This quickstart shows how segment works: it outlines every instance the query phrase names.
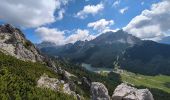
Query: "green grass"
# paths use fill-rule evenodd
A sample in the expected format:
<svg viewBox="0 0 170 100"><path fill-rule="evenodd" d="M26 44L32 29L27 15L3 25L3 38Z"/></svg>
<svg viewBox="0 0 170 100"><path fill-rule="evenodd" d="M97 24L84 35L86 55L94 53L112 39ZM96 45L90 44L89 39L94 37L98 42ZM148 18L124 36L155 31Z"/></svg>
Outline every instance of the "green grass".
<svg viewBox="0 0 170 100"><path fill-rule="evenodd" d="M134 87L139 88L137 89L141 89L148 88L151 92L154 98L154 100L170 100L170 76L161 75L151 76L144 75L138 74L136 74L123 70L123 73L122 71L118 71L122 81L134 85Z"/></svg>
<svg viewBox="0 0 170 100"><path fill-rule="evenodd" d="M161 75L153 76L148 76L137 74L132 73L128 72L125 72L121 74L120 73L122 80L135 85L136 86L144 86L157 89L170 93L170 86L169 88L170 82L170 76Z"/></svg>

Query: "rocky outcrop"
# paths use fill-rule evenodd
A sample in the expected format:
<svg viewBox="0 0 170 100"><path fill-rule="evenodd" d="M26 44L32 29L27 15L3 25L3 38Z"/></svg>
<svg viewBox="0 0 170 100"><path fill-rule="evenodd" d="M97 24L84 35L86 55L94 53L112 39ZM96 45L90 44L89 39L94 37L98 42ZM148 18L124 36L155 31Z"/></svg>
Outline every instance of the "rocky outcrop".
<svg viewBox="0 0 170 100"><path fill-rule="evenodd" d="M110 98L109 94L108 96L108 91L106 87L101 83L97 82L92 82L91 86L91 90L92 100L154 100L154 99L151 92L147 89L139 89L129 86L125 83L123 83L117 86L117 87L114 92L112 96L112 98Z"/></svg>
<svg viewBox="0 0 170 100"><path fill-rule="evenodd" d="M97 82L92 82L91 87L92 100L110 100L110 96L108 95L108 91L106 87L101 83Z"/></svg>
<svg viewBox="0 0 170 100"><path fill-rule="evenodd" d="M63 92L70 95L76 96L76 93L71 90L70 85L69 83L65 83L63 87Z"/></svg>
<svg viewBox="0 0 170 100"><path fill-rule="evenodd" d="M80 96L73 91L71 90L70 85L71 84L67 83L63 80L59 80L55 78L49 78L48 75L44 74L44 76L43 74L37 82L37 86L41 88L48 88L57 92L62 92L66 94L74 96L75 98L79 98L80 100L81 96Z"/></svg>
<svg viewBox="0 0 170 100"><path fill-rule="evenodd" d="M41 62L42 62L44 58L40 55L38 51L35 47L30 41L26 39L23 33L18 29L12 26L12 25L7 24L5 25L1 25L0 28L0 51L6 54L14 56L19 59L26 61L28 60L34 62L38 61Z"/></svg>
<svg viewBox="0 0 170 100"><path fill-rule="evenodd" d="M40 87L45 88L49 88L56 91L60 91L64 84L64 82L57 80L59 79L53 78L49 78L48 75L44 74L44 76L43 74L37 82L37 86Z"/></svg>
<svg viewBox="0 0 170 100"><path fill-rule="evenodd" d="M151 93L148 89L139 89L126 85L128 84L122 83L121 85L117 86L117 87L114 92L112 96L112 100L154 100L154 99Z"/></svg>

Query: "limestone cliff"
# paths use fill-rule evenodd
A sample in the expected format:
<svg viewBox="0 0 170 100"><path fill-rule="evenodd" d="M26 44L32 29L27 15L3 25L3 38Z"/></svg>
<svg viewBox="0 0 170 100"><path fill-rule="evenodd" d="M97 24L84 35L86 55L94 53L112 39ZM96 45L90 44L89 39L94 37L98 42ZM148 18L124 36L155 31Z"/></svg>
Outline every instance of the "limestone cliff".
<svg viewBox="0 0 170 100"><path fill-rule="evenodd" d="M0 51L6 54L14 56L19 59L26 61L28 60L34 62L38 61L41 62L43 61L43 57L40 55L38 51L35 47L30 41L26 39L23 33L17 28L16 28L9 24L5 24L7 25L1 25L0 28Z"/></svg>

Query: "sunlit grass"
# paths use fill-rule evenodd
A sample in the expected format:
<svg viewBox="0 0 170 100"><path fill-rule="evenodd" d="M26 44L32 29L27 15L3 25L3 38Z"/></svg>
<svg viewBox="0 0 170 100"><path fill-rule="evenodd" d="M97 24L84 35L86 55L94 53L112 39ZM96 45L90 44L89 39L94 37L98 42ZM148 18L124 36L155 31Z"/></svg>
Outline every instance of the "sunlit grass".
<svg viewBox="0 0 170 100"><path fill-rule="evenodd" d="M132 73L128 72L124 71L126 72L119 74L121 75L121 79L125 82L131 83L132 84L136 86L145 86L147 87L159 89L164 91L170 93L170 86L169 88L170 82L170 76L161 75L153 76L148 76L137 74Z"/></svg>

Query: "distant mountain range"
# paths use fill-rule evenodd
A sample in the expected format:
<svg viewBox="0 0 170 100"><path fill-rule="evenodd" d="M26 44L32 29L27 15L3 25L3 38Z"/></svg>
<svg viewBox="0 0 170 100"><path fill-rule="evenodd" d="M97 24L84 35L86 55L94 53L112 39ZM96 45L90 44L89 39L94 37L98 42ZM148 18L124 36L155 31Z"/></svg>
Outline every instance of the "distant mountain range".
<svg viewBox="0 0 170 100"><path fill-rule="evenodd" d="M106 67L113 68L117 67L128 70L134 72L144 74L149 74L153 75L158 74L166 74L170 75L170 45L162 44L152 41L144 41L134 36L133 36L122 30L120 30L116 32L107 32L90 41L77 41L76 43L72 44L67 44L62 46L58 46L50 45L51 43L47 46L41 46L42 44L37 45L43 53L53 56L63 57L64 58L76 63L86 63L90 64L94 67Z"/></svg>

